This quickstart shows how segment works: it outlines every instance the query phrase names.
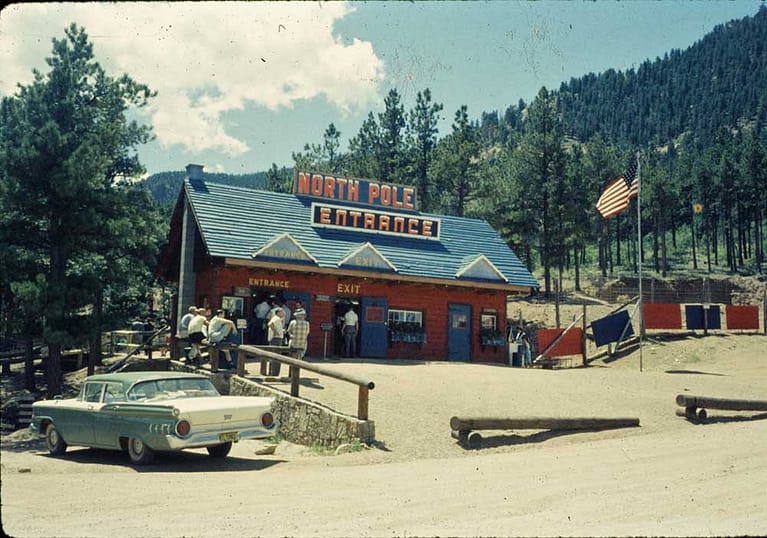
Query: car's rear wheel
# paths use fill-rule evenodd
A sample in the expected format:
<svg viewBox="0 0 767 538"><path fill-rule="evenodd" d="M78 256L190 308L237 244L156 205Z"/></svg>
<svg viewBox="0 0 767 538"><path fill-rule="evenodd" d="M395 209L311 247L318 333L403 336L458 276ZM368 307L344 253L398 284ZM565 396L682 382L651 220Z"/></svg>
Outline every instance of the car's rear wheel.
<svg viewBox="0 0 767 538"><path fill-rule="evenodd" d="M217 445L211 446L206 448L210 456L217 458L222 458L226 457L229 453L232 447L232 442L228 442Z"/></svg>
<svg viewBox="0 0 767 538"><path fill-rule="evenodd" d="M128 451L130 459L134 464L143 465L151 463L154 459L154 451L149 447L139 438L130 438L128 441Z"/></svg>
<svg viewBox="0 0 767 538"><path fill-rule="evenodd" d="M53 423L50 423L46 430L46 445L51 455L61 455L67 450L67 444L61 436Z"/></svg>

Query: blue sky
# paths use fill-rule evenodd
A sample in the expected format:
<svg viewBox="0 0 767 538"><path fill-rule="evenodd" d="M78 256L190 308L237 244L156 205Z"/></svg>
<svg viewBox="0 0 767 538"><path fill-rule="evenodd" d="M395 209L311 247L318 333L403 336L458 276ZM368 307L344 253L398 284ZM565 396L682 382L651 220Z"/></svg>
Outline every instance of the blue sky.
<svg viewBox="0 0 767 538"><path fill-rule="evenodd" d="M444 105L440 136L448 134L455 111L465 103L471 118L478 118L483 111L502 110L522 99L529 103L542 86L556 90L563 81L608 69L625 70L676 48L684 50L709 33L716 25L755 14L763 2L754 0L712 1L576 1L412 2L307 2L33 3L13 4L0 11L0 96L15 93L17 83L31 83L33 68L46 72L52 37L61 37L71 21L85 28L94 46L96 58L112 76L124 73L160 92L148 109L141 112L139 120L153 126L156 140L138 150L148 173L183 169L187 163L203 164L208 172L250 173L266 170L273 164L292 167L291 153L301 151L305 143L319 143L331 121L341 131L343 145L356 134L369 111L381 112L384 97L392 87L401 93L406 110L413 106L416 92L430 87L434 100Z"/></svg>

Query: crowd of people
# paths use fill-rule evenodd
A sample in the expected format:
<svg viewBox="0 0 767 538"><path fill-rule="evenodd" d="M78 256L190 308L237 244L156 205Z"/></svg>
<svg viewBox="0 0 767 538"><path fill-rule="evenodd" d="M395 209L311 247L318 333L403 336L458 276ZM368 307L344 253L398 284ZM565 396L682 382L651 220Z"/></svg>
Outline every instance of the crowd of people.
<svg viewBox="0 0 767 538"><path fill-rule="evenodd" d="M286 301L279 298L271 298L264 296L256 305L250 331L250 339L254 345L264 345L289 347L292 356L298 359L303 359L307 350L310 325L306 318L306 313L301 302L297 301L292 312ZM180 361L199 366L202 362L202 346L207 344L214 347L214 352L219 353L219 369L236 369L236 351L220 344L234 343L239 334L234 322L227 318L227 313L220 308L211 319L205 309L190 305L187 312L180 320L176 337L183 342L189 342L188 351Z"/></svg>

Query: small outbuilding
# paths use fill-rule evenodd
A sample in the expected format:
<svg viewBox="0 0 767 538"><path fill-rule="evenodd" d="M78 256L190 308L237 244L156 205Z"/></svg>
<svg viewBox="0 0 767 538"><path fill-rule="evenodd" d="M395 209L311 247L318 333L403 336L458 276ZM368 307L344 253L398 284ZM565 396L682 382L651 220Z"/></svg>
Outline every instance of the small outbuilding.
<svg viewBox="0 0 767 538"><path fill-rule="evenodd" d="M206 182L200 165L190 165L172 216L168 241L161 254L158 275L179 286L173 321L178 321L191 305L214 309L223 308L238 326L241 343L263 344L262 321L255 315L259 302L281 303L290 313L302 307L310 324L307 357L341 356L343 351L342 327L345 314L351 307L358 316L357 355L363 358L506 362L506 311L507 295L530 293L540 285L487 221L418 212L414 187L307 172L296 172L293 194L277 193Z"/></svg>

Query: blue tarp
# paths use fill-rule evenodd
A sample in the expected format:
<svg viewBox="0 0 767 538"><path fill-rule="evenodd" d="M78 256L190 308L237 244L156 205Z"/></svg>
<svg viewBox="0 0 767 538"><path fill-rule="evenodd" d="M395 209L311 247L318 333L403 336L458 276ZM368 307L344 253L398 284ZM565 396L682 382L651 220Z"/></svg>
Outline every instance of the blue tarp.
<svg viewBox="0 0 767 538"><path fill-rule="evenodd" d="M620 312L592 322L592 328L594 335L596 347L599 347L608 343L617 342L623 333L624 328L629 325L623 338L624 340L633 334L633 328L629 322L628 311L624 310Z"/></svg>
<svg viewBox="0 0 767 538"><path fill-rule="evenodd" d="M708 326L704 326L704 314L705 310L702 305L685 305L686 327L690 330L717 329L721 329L720 305L709 305L706 321Z"/></svg>

